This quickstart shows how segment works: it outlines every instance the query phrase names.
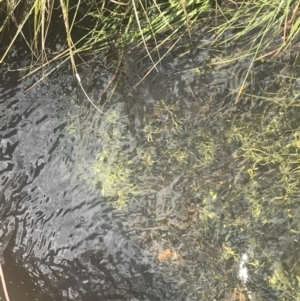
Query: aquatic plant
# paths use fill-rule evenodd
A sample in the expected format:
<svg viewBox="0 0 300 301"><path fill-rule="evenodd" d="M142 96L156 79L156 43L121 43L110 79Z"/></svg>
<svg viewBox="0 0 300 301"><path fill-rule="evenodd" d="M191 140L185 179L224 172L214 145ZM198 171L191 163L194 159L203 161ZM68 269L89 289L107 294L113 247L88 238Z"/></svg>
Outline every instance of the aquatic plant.
<svg viewBox="0 0 300 301"><path fill-rule="evenodd" d="M120 3L114 2L108 0L99 2L95 0L89 1L67 1L63 0L57 1L28 0L21 3L7 0L1 2L0 29L2 42L9 43L0 60L2 63L19 36L23 39L34 56L33 61L41 61L45 68L50 61L68 57L71 61L74 72L76 69L75 56L91 50L94 54L113 50L118 53L127 45L133 43L144 46L150 58L152 58L151 50L148 46L147 42L154 37L169 30L169 34L160 41L156 40L156 46L158 50L162 45L170 40L176 40L181 29L184 28L183 32L190 31L197 18L210 7L209 1L205 1L201 4L196 4L192 1L167 1L163 2L157 1L141 1L131 0ZM53 29L59 21L64 36L54 37ZM4 39L8 32L12 33L10 40ZM48 47L57 49L49 54ZM152 60L154 65L157 63Z"/></svg>
<svg viewBox="0 0 300 301"><path fill-rule="evenodd" d="M187 35L190 55L193 56L193 51L198 45L193 42L192 33L194 29L209 24L213 39L220 44L228 44L243 40L244 44L233 58L254 55L251 65L258 59L271 55L278 55L288 50L296 41L299 31L299 1L295 0L282 1L278 0L272 2L263 0L247 1L195 1L191 0L167 1L148 0L150 1L130 0L121 2L88 0L74 1L61 0L57 1L28 0L20 2L15 2L9 0L0 2L0 27L1 41L8 44L0 60L3 61L19 37L24 40L33 56L33 66L36 61L41 61L44 68L53 60L64 58L69 58L76 74L76 66L75 57L90 51L95 54L108 52L116 54L119 67L122 59L122 50L129 45L142 46L151 60L154 68L167 53L162 49L173 50L182 36ZM55 36L56 29L58 23L65 35ZM40 69L40 65L34 67L32 71ZM52 71L45 71L45 76ZM244 79L248 77L248 72Z"/></svg>
<svg viewBox="0 0 300 301"><path fill-rule="evenodd" d="M100 192L102 196L119 208L125 207L131 197L139 194L137 187L133 181L133 172L131 160L132 156L131 152L125 150L130 144L131 136L127 129L128 118L122 112L122 104L112 104L111 108L101 115L93 116L89 126L85 128L80 127L79 115L69 116L66 128L70 135L78 139L74 156L76 159L76 175L79 175ZM89 149L92 143L95 154L91 157ZM93 140L97 140L95 144Z"/></svg>

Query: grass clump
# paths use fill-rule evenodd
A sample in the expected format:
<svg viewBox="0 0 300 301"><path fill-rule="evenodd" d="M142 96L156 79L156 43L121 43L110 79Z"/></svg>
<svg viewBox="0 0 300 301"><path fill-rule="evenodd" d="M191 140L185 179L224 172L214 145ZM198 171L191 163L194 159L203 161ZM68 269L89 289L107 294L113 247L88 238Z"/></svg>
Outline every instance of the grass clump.
<svg viewBox="0 0 300 301"><path fill-rule="evenodd" d="M182 35L186 30L190 33L192 26L201 14L211 8L208 1L204 1L200 4L193 1L150 1L130 0L123 2L88 0L75 1L57 0L46 1L40 0L28 0L20 2L14 2L7 0L1 2L0 21L0 27L1 41L9 44L0 59L2 63L9 51L15 43L18 37L22 38L34 57L33 61L41 61L44 67L51 61L65 57L70 59L75 72L76 70L75 58L86 52L92 52L96 54L108 52L116 52L118 57L124 48L130 44L143 45L155 66L156 62L152 58L151 50L147 42L158 35L168 32L166 36L159 41L155 39L155 46L156 50L169 41L178 39L179 32L183 29ZM57 31L57 23L62 28L60 37L55 36ZM55 44L60 45L56 50L49 53L48 49L55 49ZM11 38L6 39L7 35Z"/></svg>
<svg viewBox="0 0 300 301"><path fill-rule="evenodd" d="M121 64L123 50L129 45L142 46L151 60L154 68L168 52L176 48L181 37L187 36L188 51L192 59L197 43L193 37L193 30L208 25L215 41L219 44L228 44L243 40L244 46L240 47L235 58L253 55L253 62L257 59L271 55L277 55L286 51L295 43L299 32L299 0L289 0L285 1L277 0L271 2L266 0L244 1L201 1L185 0L175 1L171 0L165 1L150 0L146 1L136 0L130 0L121 2L89 0L74 1L58 0L45 1L39 0L29 0L17 2L7 0L0 3L0 26L1 42L8 44L0 59L2 63L19 36L23 39L34 57L33 62L40 61L45 68L50 61L63 58L71 60L73 71L77 73L76 61L82 53L91 52L97 54L110 53L112 57L118 57L118 68ZM62 33L59 37L55 36L58 23Z"/></svg>

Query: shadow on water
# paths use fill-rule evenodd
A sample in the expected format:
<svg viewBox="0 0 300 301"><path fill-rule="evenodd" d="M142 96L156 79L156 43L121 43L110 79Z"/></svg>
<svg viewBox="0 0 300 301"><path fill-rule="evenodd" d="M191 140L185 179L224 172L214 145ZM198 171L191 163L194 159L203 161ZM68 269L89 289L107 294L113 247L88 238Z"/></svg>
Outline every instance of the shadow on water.
<svg viewBox="0 0 300 301"><path fill-rule="evenodd" d="M44 294L38 286L34 284L28 274L27 270L17 265L15 261L11 256L7 250L4 253L5 264L3 266L3 271L9 296L11 301L17 300L32 301L53 301L56 299ZM0 300L6 300L2 290L1 289L0 296Z"/></svg>
<svg viewBox="0 0 300 301"><path fill-rule="evenodd" d="M140 81L152 65L146 60L139 60L139 53L127 53L124 58L122 76L117 91L110 100L101 99L105 114L92 110L73 80L67 66L61 66L45 82L36 84L28 93L24 93L42 74L37 74L21 80L24 71L10 72L9 68L22 66L22 61L1 66L0 115L0 181L1 189L0 218L1 253L6 250L9 265L17 264L44 294L52 296L52 300L155 300L159 301L182 300L292 300L300 296L297 275L299 268L298 252L299 222L297 199L300 187L298 173L300 163L298 159L300 133L298 95L300 90L296 60L291 58L285 65L276 61L252 62L251 57L222 61L221 49L202 46L210 39L199 31L195 38L194 60L183 53L169 52L156 72L152 72L147 79ZM83 82L96 104L100 105L99 95L105 88L113 73L113 66L95 60L86 71L82 71ZM44 298L29 292L32 298Z"/></svg>

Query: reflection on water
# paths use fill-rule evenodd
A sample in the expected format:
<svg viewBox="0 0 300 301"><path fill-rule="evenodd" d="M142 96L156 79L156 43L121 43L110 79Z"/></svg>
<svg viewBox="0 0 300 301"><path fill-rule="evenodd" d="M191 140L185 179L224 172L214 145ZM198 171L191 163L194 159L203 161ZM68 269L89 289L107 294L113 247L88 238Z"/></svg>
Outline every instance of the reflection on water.
<svg viewBox="0 0 300 301"><path fill-rule="evenodd" d="M283 66L275 61L253 62L252 58L238 59L225 63L212 46L204 51L200 39L199 50L195 49L195 61L191 61L189 57L166 55L158 74L153 73L136 89L128 87L136 77L142 78L150 63L142 61L129 72L129 78L122 79L118 92L103 105L104 115L89 106L64 67L49 79L49 85L39 83L25 96L24 89L33 84L34 77L17 82L21 74L9 72L2 66L3 89L0 94L1 146L0 150L1 218L1 252L4 248L45 293L57 298L72 300L244 300L290 300L299 298L298 279L299 264L298 255L299 218L297 200L299 189L299 107L297 97L299 93L298 70L294 61L288 68L290 75L283 78L277 77ZM101 73L101 68L94 61L93 76L97 79L98 87L105 87L110 77ZM97 96L102 90L91 83L93 99L99 105Z"/></svg>
<svg viewBox="0 0 300 301"><path fill-rule="evenodd" d="M239 278L245 283L247 283L249 280L249 275L248 268L246 266L247 260L248 262L248 258L247 254L243 254L241 257L241 260L239 266Z"/></svg>

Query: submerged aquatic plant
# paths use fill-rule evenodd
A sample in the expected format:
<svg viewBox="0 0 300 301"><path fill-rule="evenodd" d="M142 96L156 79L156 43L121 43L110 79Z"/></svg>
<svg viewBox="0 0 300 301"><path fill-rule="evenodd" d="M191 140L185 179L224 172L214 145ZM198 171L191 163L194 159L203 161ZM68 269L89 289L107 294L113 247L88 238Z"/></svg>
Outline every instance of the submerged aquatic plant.
<svg viewBox="0 0 300 301"><path fill-rule="evenodd" d="M121 208L125 207L129 199L139 193L136 184L133 182L132 155L128 148L131 143L131 135L127 128L128 119L122 112L122 104L115 104L101 115L99 113L93 116L90 121L90 125L85 128L78 125L78 116L70 117L69 123L66 127L70 134L76 138L85 137L77 142L75 153L76 158L77 173L88 182L88 184L99 190L102 196L113 203L116 207ZM88 148L92 148L95 153L93 156L89 156Z"/></svg>
<svg viewBox="0 0 300 301"><path fill-rule="evenodd" d="M101 149L97 154L95 163L93 164L94 178L95 183L101 188L101 192L103 196L115 202L117 207L124 207L127 202L129 197L138 193L137 188L131 181L132 175L132 170L130 167L130 160L123 150L124 146L128 143L126 135L126 124L124 119L125 117L121 115L120 111L114 110L110 110L101 121L98 131L99 137L102 143Z"/></svg>

